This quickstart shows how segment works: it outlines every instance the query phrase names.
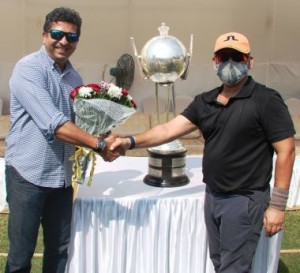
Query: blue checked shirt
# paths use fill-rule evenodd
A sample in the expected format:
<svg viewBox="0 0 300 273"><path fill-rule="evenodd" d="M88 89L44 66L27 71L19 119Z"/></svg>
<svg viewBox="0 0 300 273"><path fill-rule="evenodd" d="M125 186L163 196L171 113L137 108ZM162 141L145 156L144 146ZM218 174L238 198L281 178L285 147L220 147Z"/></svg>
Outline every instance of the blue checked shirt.
<svg viewBox="0 0 300 273"><path fill-rule="evenodd" d="M6 139L7 145L7 149L5 157L6 164L14 167L24 179L39 186L57 188L71 185L72 167L72 163L69 159L73 154L75 150L74 146L57 139L54 134L56 129L61 125L70 120L74 121L74 114L72 102L69 95L73 88L83 84L82 78L73 68L70 62L67 63L66 68L62 73L58 65L49 57L43 45L40 50L21 59L16 65L14 69L10 80L11 102L10 108L11 120L11 129Z"/></svg>

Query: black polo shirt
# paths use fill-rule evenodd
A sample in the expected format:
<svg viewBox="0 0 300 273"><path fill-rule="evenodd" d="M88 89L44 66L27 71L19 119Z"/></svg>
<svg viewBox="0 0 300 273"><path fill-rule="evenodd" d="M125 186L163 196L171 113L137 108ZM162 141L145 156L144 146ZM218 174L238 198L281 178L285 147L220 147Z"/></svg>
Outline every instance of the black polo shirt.
<svg viewBox="0 0 300 273"><path fill-rule="evenodd" d="M238 94L230 99L227 105L222 105L216 102L217 96L222 91L222 86L196 96L194 100L181 114L199 127L205 140L205 145L203 157L203 172L204 182L209 186L211 190L219 192L226 192L241 189L248 189L252 190L265 188L268 184L272 176L273 150L271 143L279 141L289 137L292 137L295 133L292 120L287 108L282 98L279 93L256 82L250 77Z"/></svg>

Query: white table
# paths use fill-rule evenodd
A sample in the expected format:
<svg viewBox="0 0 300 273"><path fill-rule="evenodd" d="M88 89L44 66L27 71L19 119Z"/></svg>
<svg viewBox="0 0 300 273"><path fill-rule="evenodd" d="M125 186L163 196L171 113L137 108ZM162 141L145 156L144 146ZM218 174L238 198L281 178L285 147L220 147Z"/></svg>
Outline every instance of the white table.
<svg viewBox="0 0 300 273"><path fill-rule="evenodd" d="M288 200L287 204L287 208L292 209L296 207L300 207L300 156L297 156L295 161L292 178L291 180L290 191ZM4 160L5 159L0 157L0 211L7 208L6 197L5 178L4 167L5 165ZM104 166L105 168L116 167L115 163L112 163L112 164L108 166ZM143 169L145 166L145 164L143 164ZM272 179L271 184L274 183Z"/></svg>
<svg viewBox="0 0 300 273"><path fill-rule="evenodd" d="M1 158L0 156L0 212L7 208L8 206L6 202L6 193L5 176L5 163L4 158Z"/></svg>
<svg viewBox="0 0 300 273"><path fill-rule="evenodd" d="M176 188L160 188L148 186L142 182L148 171L148 158L134 157L122 157L111 163L107 163L98 158L93 184L90 188L85 185L79 186L74 205L71 242L66 273L180 273L210 273L214 272L208 253L206 230L204 222L203 209L205 186L202 182L202 173L201 169L202 157L198 156L189 156L185 159L187 164L186 173L191 180L188 185ZM265 237L262 231L253 266L252 273L270 273L277 272L277 268L282 236L281 232L270 239Z"/></svg>
<svg viewBox="0 0 300 273"><path fill-rule="evenodd" d="M294 164L293 173L291 179L289 191L289 197L287 203L287 208L291 209L298 208L299 210L300 206L300 156L296 156ZM271 184L271 185L274 183L273 179L272 177ZM273 167L273 171L274 173L274 169Z"/></svg>

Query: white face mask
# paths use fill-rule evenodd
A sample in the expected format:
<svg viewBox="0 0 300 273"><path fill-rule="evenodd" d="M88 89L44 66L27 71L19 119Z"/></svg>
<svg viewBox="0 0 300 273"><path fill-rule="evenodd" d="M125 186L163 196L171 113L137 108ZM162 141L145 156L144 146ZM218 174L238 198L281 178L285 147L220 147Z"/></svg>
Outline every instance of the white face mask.
<svg viewBox="0 0 300 273"><path fill-rule="evenodd" d="M219 63L215 65L215 71L218 76L223 83L230 85L234 85L238 83L248 75L248 62L246 63L239 62L235 62L231 60L226 61L228 62Z"/></svg>

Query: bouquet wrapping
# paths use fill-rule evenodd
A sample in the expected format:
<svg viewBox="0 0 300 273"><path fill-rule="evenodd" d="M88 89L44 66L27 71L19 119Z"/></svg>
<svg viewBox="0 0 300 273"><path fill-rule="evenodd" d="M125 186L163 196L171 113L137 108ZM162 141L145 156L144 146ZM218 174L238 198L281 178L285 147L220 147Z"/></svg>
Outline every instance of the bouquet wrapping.
<svg viewBox="0 0 300 273"><path fill-rule="evenodd" d="M136 104L126 90L120 88L113 84L102 81L98 84L89 84L77 87L71 92L71 98L74 99L75 124L83 130L96 136L103 134L105 134L125 121L131 115L136 112ZM77 147L75 154L70 158L73 162L73 170L72 183L84 184L87 170L91 161L92 163L88 184L88 186L91 186L93 176L96 162L96 153L91 149L83 147Z"/></svg>

